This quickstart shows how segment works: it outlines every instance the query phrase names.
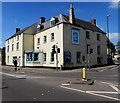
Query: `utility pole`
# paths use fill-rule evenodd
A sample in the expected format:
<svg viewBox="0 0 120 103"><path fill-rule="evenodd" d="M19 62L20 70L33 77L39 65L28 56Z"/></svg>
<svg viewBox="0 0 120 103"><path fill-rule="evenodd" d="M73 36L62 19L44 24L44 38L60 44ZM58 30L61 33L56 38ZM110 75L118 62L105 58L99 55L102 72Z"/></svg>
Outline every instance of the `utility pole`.
<svg viewBox="0 0 120 103"><path fill-rule="evenodd" d="M56 44L56 69L58 72L58 50L57 52L58 46Z"/></svg>
<svg viewBox="0 0 120 103"><path fill-rule="evenodd" d="M56 43L56 44L52 46L52 53L55 54L56 54L56 69L58 72L58 53L60 53L60 47L59 49L57 44L59 43Z"/></svg>
<svg viewBox="0 0 120 103"><path fill-rule="evenodd" d="M110 50L110 46L109 35L109 24L108 20L111 15L107 15L107 28L108 40L108 62L110 58L110 51L109 48Z"/></svg>

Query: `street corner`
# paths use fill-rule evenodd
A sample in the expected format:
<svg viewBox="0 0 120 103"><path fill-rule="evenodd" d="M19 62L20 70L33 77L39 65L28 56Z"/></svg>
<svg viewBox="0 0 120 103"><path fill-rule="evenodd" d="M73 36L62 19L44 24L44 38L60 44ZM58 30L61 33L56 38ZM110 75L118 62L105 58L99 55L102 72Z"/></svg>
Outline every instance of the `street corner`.
<svg viewBox="0 0 120 103"><path fill-rule="evenodd" d="M89 85L86 83L70 83L74 80L69 80L69 81L62 83L60 87L64 89L65 89L73 91L85 93L98 96L105 98L112 99L113 100L120 100L120 99L118 99L118 94L119 96L120 91L117 86L114 85L109 83L100 81L94 80L94 84L93 85Z"/></svg>

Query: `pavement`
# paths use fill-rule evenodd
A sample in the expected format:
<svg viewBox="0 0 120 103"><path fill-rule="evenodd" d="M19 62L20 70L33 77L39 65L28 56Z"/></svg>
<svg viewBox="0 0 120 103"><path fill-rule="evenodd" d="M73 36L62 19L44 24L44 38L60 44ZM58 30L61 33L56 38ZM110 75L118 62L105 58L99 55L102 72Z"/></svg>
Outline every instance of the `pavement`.
<svg viewBox="0 0 120 103"><path fill-rule="evenodd" d="M56 72L58 73L65 72L82 72L82 68L75 69L71 70L59 70L57 71L56 69L48 68L37 68L23 67L24 68L18 67L19 70L17 71L19 72L23 73L22 72L37 73L51 73L49 72L53 73L57 73ZM117 65L111 65L109 66L99 67L87 69L85 69L89 72L100 72L110 69L112 69L119 66ZM2 66L2 70L11 72L15 71L13 66Z"/></svg>

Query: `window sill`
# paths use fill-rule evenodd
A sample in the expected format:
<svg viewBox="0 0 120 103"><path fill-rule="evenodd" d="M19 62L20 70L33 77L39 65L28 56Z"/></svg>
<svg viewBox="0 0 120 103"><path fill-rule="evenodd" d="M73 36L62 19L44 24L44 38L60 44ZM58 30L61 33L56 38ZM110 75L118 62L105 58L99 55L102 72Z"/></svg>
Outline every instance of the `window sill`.
<svg viewBox="0 0 120 103"><path fill-rule="evenodd" d="M46 62L43 62L43 64L46 64Z"/></svg>
<svg viewBox="0 0 120 103"><path fill-rule="evenodd" d="M40 61L26 61L26 63L40 63Z"/></svg>
<svg viewBox="0 0 120 103"><path fill-rule="evenodd" d="M54 64L54 62L50 62L50 64Z"/></svg>

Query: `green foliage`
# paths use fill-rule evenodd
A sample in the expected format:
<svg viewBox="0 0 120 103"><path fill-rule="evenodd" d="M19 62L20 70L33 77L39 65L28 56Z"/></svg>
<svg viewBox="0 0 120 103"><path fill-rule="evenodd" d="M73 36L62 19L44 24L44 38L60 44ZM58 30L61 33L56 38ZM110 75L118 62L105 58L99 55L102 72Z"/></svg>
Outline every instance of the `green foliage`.
<svg viewBox="0 0 120 103"><path fill-rule="evenodd" d="M116 45L116 53L120 54L120 41L118 41L118 43Z"/></svg>

